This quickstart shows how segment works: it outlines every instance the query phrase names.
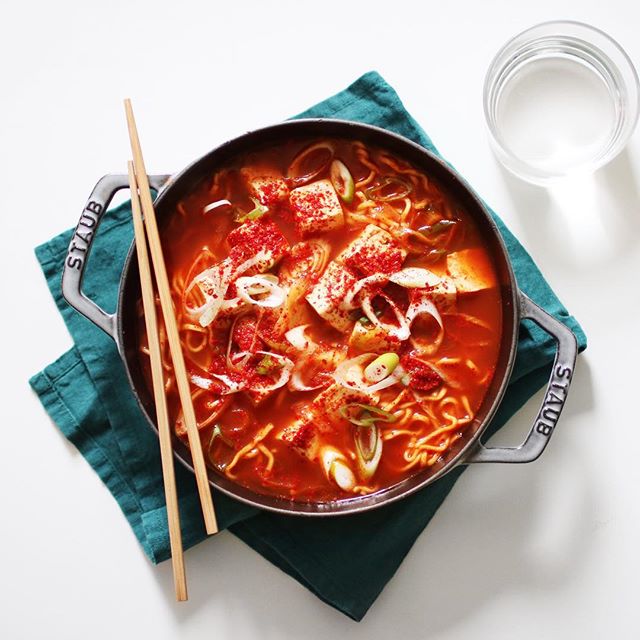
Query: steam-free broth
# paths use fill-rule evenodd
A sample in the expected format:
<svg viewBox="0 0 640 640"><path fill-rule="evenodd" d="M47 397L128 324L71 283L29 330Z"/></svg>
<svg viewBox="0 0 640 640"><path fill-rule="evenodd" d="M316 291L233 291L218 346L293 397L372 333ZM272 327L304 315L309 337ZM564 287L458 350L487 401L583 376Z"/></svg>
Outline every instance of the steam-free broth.
<svg viewBox="0 0 640 640"><path fill-rule="evenodd" d="M468 429L494 375L501 333L501 298L494 263L472 218L429 176L383 150L353 140L332 139L287 144L246 155L216 173L180 203L162 230L162 240L203 448L209 464L220 473L257 492L303 501L330 501L379 491L429 467L435 470ZM177 436L187 441L166 340L161 336L170 409ZM145 328L140 319L140 349L147 354Z"/></svg>

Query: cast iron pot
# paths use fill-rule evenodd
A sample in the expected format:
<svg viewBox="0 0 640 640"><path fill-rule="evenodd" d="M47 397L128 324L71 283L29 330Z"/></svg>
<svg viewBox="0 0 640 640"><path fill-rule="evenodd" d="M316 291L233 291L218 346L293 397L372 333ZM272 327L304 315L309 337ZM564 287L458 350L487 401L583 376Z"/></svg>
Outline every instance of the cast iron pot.
<svg viewBox="0 0 640 640"><path fill-rule="evenodd" d="M460 464L494 462L523 463L535 460L546 447L565 403L575 364L577 345L573 333L518 290L505 246L491 217L482 203L462 180L443 161L413 142L380 128L346 121L317 119L290 121L244 134L216 148L174 176L149 176L151 186L158 191L155 207L160 227L179 201L220 168L240 154L265 146L277 145L284 141L328 137L358 139L367 144L385 148L432 176L476 221L497 265L502 296L502 337L496 371L483 403L463 437L439 464L378 493L325 503L297 502L259 494L241 486L210 469L209 481L216 488L232 497L259 508L288 514L311 515L336 515L364 511L402 498L430 484ZM142 374L137 345L137 322L136 307L141 295L135 245L131 246L121 275L117 311L110 315L83 294L81 284L91 246L99 225L114 194L128 187L127 175L107 175L97 183L82 214L69 248L62 279L63 295L70 304L114 339L123 361L132 390L151 427L157 431L153 401ZM507 386L514 364L519 323L525 318L533 320L557 341L557 351L545 397L525 442L517 447L485 447L481 442L481 436L497 409ZM174 446L175 456L187 467L193 471L189 448L175 438Z"/></svg>

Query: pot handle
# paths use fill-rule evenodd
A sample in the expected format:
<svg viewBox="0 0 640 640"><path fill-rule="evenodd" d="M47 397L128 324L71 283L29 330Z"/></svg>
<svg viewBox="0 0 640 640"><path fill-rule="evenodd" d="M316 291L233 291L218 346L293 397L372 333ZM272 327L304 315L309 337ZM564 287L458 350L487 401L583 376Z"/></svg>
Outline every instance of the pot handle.
<svg viewBox="0 0 640 640"><path fill-rule="evenodd" d="M62 277L62 292L65 299L72 307L99 327L115 340L116 336L115 314L108 313L85 295L82 290L82 283L89 254L100 223L113 197L118 191L129 187L128 174L107 174L99 180L91 193L72 236L65 260ZM169 175L149 176L150 187L159 192L171 176Z"/></svg>
<svg viewBox="0 0 640 640"><path fill-rule="evenodd" d="M533 425L524 443L517 447L486 447L480 441L463 462L463 464L492 462L513 463L525 463L533 461L541 455L548 443L565 403L572 378L577 354L577 341L571 330L545 311L520 291L520 301L521 319L529 318L553 337L557 343L557 349L549 381L544 398Z"/></svg>

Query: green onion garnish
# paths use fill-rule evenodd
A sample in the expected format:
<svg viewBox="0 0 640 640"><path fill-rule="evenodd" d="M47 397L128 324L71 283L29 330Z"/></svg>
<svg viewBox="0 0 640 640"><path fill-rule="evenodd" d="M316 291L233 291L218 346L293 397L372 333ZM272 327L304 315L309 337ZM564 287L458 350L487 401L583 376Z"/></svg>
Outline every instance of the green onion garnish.
<svg viewBox="0 0 640 640"><path fill-rule="evenodd" d="M341 407L339 412L342 417L357 426L372 427L377 421L389 423L395 422L397 418L394 414L374 406L360 403L350 403ZM357 413L353 409L361 409Z"/></svg>
<svg viewBox="0 0 640 640"><path fill-rule="evenodd" d="M256 366L256 373L263 375L269 375L274 374L277 370L282 368L283 364L279 361L271 357L271 355L267 354L260 361Z"/></svg>
<svg viewBox="0 0 640 640"><path fill-rule="evenodd" d="M258 219L268 212L268 208L263 205L256 199L252 197L251 199L255 206L255 208L249 212L245 214L236 215L236 221L241 223L247 221L247 220L252 221Z"/></svg>

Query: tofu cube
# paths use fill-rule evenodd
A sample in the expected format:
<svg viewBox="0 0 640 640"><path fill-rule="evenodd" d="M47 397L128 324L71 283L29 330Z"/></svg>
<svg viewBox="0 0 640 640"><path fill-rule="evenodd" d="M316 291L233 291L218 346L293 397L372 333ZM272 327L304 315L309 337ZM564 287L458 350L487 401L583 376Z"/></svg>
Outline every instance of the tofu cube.
<svg viewBox="0 0 640 640"><path fill-rule="evenodd" d="M356 320L349 341L349 347L361 352L380 353L385 353L390 351L394 351L400 347L400 341L396 338L390 335L382 329L372 324L364 324Z"/></svg>
<svg viewBox="0 0 640 640"><path fill-rule="evenodd" d="M281 203L287 200L289 196L289 189L285 181L282 177L272 176L267 175L265 176L253 176L248 178L247 185L250 194L254 197L264 206L270 209L274 209Z"/></svg>
<svg viewBox="0 0 640 640"><path fill-rule="evenodd" d="M342 304L345 294L357 281L355 276L350 270L332 260L327 267L320 279L306 297L307 301L320 316L333 327L339 331L345 333L350 330L353 323L350 312L342 308Z"/></svg>
<svg viewBox="0 0 640 640"><path fill-rule="evenodd" d="M331 182L325 179L293 189L290 193L289 199L297 231L303 237L316 233L321 233L340 228L344 225L344 214L337 194Z"/></svg>
<svg viewBox="0 0 640 640"><path fill-rule="evenodd" d="M319 418L316 423L320 429L329 427L332 428L345 424L346 420L340 413L341 407L351 403L374 404L378 400L357 389L349 389L340 384L334 383L321 392L312 402L312 407L314 412Z"/></svg>
<svg viewBox="0 0 640 640"><path fill-rule="evenodd" d="M456 311L457 291L453 279L446 275L442 275L439 283L432 287L424 289L414 289L410 290L409 297L410 303L417 302L423 298L427 298L433 302L440 313L452 313Z"/></svg>
<svg viewBox="0 0 640 640"><path fill-rule="evenodd" d="M355 271L365 276L375 273L392 273L400 270L407 254L396 242L391 234L375 225L369 223L336 259Z"/></svg>
<svg viewBox="0 0 640 640"><path fill-rule="evenodd" d="M441 313L452 313L456 310L457 294L456 287L453 280L448 276L444 275L439 283L429 290L427 294Z"/></svg>
<svg viewBox="0 0 640 640"><path fill-rule="evenodd" d="M447 271L453 281L458 294L472 293L495 287L497 283L494 269L485 251L478 248L471 248L448 254L447 259Z"/></svg>
<svg viewBox="0 0 640 640"><path fill-rule="evenodd" d="M310 460L316 459L318 455L319 445L317 430L312 421L307 418L301 418L283 429L277 437L289 445L296 451Z"/></svg>

